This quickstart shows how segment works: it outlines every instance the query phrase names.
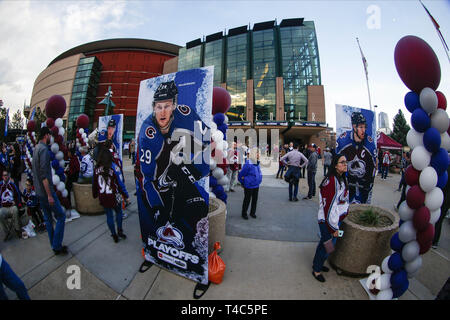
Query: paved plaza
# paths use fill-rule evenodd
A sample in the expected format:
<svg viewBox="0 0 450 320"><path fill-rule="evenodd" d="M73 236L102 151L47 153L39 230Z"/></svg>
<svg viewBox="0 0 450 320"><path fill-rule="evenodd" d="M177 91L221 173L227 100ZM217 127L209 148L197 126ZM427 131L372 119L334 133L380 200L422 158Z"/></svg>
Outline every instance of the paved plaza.
<svg viewBox="0 0 450 320"><path fill-rule="evenodd" d="M358 278L339 276L332 270L325 274L326 282L321 284L311 276L312 262L318 239L317 213L318 207L318 197L308 200L301 200L307 193L306 179L300 179L299 202L288 202L287 182L276 177L266 168L258 197L257 219L242 220L241 215L243 191L239 185L235 192L228 192L226 227L226 236L220 256L227 265L223 281L220 285L212 284L201 300L235 300L300 299L365 300L369 299ZM152 300L193 299L193 293L196 283L154 266L144 273L137 272L142 262L140 231L136 199L133 195L135 188L131 163L127 157L124 162L124 171L126 183L132 204L124 210L130 215L124 222L124 230L128 238L117 243L113 243L104 215L90 216L82 215L79 219L66 223L64 244L68 246L69 254L62 256L55 256L50 248L47 234L43 233L25 240L15 238L6 242L0 242L1 253L28 288L31 299L40 300L66 299L107 300L129 299ZM410 281L410 288L399 300L423 300L434 299L450 274L450 219L444 219L440 244L437 249L432 249L423 256L423 265L416 277ZM372 203L392 211L400 196L396 190L401 175L391 173L385 181L376 177ZM70 287L71 266L78 266L80 271L80 289ZM318 185L323 177L320 160L316 179ZM8 297L14 299L15 295L7 290Z"/></svg>

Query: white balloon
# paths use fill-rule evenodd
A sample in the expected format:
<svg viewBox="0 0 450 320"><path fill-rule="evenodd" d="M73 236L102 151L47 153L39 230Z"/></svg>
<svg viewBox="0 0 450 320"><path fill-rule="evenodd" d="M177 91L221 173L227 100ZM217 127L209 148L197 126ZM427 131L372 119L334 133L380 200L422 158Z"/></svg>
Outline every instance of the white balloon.
<svg viewBox="0 0 450 320"><path fill-rule="evenodd" d="M416 170L421 171L427 167L430 163L431 159L431 153L426 150L424 146L416 146L412 152L411 155L411 162L413 166Z"/></svg>
<svg viewBox="0 0 450 320"><path fill-rule="evenodd" d="M443 133L447 131L449 126L449 117L446 111L440 108L433 112L433 113L430 118L431 118L431 126L435 128L441 133Z"/></svg>
<svg viewBox="0 0 450 320"><path fill-rule="evenodd" d="M210 125L211 132L211 136L216 130L217 132L217 124L215 122L211 122L211 127Z"/></svg>
<svg viewBox="0 0 450 320"><path fill-rule="evenodd" d="M67 189L64 189L62 192L63 199L64 197L65 199L68 195L68 193Z"/></svg>
<svg viewBox="0 0 450 320"><path fill-rule="evenodd" d="M220 130L216 130L212 135L213 142L214 140L216 143L220 141L223 141L224 136L222 132Z"/></svg>
<svg viewBox="0 0 450 320"><path fill-rule="evenodd" d="M448 151L450 151L450 137L448 133L446 132L445 132L441 134L441 148L443 148Z"/></svg>
<svg viewBox="0 0 450 320"><path fill-rule="evenodd" d="M385 257L383 261L382 262L382 266L381 264L382 270L383 272L387 274L390 274L394 272L388 267L388 263L390 256L390 255L386 257Z"/></svg>
<svg viewBox="0 0 450 320"><path fill-rule="evenodd" d="M77 149L78 148L82 147L81 146L81 145L78 141L76 144Z"/></svg>
<svg viewBox="0 0 450 320"><path fill-rule="evenodd" d="M222 151L223 153L224 149L224 140L218 140L220 141L216 141L216 144L215 149L218 150Z"/></svg>
<svg viewBox="0 0 450 320"><path fill-rule="evenodd" d="M58 129L58 133L60 136L64 136L65 130L63 127L59 127Z"/></svg>
<svg viewBox="0 0 450 320"><path fill-rule="evenodd" d="M50 145L53 145L55 141L54 142L54 138L52 135L50 138Z"/></svg>
<svg viewBox="0 0 450 320"><path fill-rule="evenodd" d="M55 126L59 128L62 127L63 123L63 120L61 118L57 118L55 121Z"/></svg>
<svg viewBox="0 0 450 320"><path fill-rule="evenodd" d="M225 140L223 140L223 150L226 151L227 151L229 146L227 141Z"/></svg>
<svg viewBox="0 0 450 320"><path fill-rule="evenodd" d="M434 211L441 207L444 198L442 190L438 187L435 187L435 188L425 194L425 206L431 211L429 212Z"/></svg>
<svg viewBox="0 0 450 320"><path fill-rule="evenodd" d="M217 165L216 161L212 158L214 157L211 157L210 160L210 169L211 171L215 169Z"/></svg>
<svg viewBox="0 0 450 320"><path fill-rule="evenodd" d="M410 279L414 278L416 274L417 274L419 270L414 271L416 272L411 273L407 273L408 280L409 279Z"/></svg>
<svg viewBox="0 0 450 320"><path fill-rule="evenodd" d="M55 175L55 171L52 167L51 170L52 176Z"/></svg>
<svg viewBox="0 0 450 320"><path fill-rule="evenodd" d="M59 176L55 174L52 176L52 179L53 185L57 186L59 184L60 180Z"/></svg>
<svg viewBox="0 0 450 320"><path fill-rule="evenodd" d="M439 220L441 212L441 210L440 208L433 211L430 211L430 219L429 223L433 224L433 225Z"/></svg>
<svg viewBox="0 0 450 320"><path fill-rule="evenodd" d="M83 141L87 136L86 133L82 133L81 138L82 136Z"/></svg>
<svg viewBox="0 0 450 320"><path fill-rule="evenodd" d="M80 128L79 131L80 134L83 134L84 133L84 129L82 128Z"/></svg>
<svg viewBox="0 0 450 320"><path fill-rule="evenodd" d="M60 167L63 168L65 167L65 161L64 160L60 160L59 163Z"/></svg>
<svg viewBox="0 0 450 320"><path fill-rule="evenodd" d="M87 144L89 140L87 139L89 138L85 138L84 141L86 144Z"/></svg>
<svg viewBox="0 0 450 320"><path fill-rule="evenodd" d="M379 279L380 283L380 287L379 290L382 291L390 288L391 286L390 280L391 276L391 274L387 273L383 274L382 274Z"/></svg>
<svg viewBox="0 0 450 320"><path fill-rule="evenodd" d="M419 184L421 188L424 192L428 192L432 190L432 189L436 187L438 180L438 176L434 168L430 166L429 166L422 170L420 174L419 179Z"/></svg>
<svg viewBox="0 0 450 320"><path fill-rule="evenodd" d="M405 263L404 268L407 272L409 274L413 274L419 270L422 265L422 258L419 254L416 258L411 261Z"/></svg>
<svg viewBox="0 0 450 320"><path fill-rule="evenodd" d="M411 241L416 239L416 232L417 232L414 227L412 221L406 221L400 226L398 234L399 232L399 235L398 236L400 241L404 242L402 243L407 243Z"/></svg>
<svg viewBox="0 0 450 320"><path fill-rule="evenodd" d="M58 185L57 186L57 190L61 192L65 189L65 185L64 182L60 181Z"/></svg>
<svg viewBox="0 0 450 320"><path fill-rule="evenodd" d="M438 104L438 99L436 94L434 90L430 88L427 87L422 89L419 96L420 104L425 111L429 114L435 112L437 108Z"/></svg>
<svg viewBox="0 0 450 320"><path fill-rule="evenodd" d="M399 212L400 219L403 221L408 221L412 219L414 214L414 210L408 207L406 200L400 204L398 214Z"/></svg>
<svg viewBox="0 0 450 320"><path fill-rule="evenodd" d="M417 146L423 146L423 137L424 133L417 132L415 129L411 128L408 132L406 138L408 146L412 149L413 149Z"/></svg>
<svg viewBox="0 0 450 320"><path fill-rule="evenodd" d="M61 160L64 159L64 153L62 151L58 151L55 156L55 157L57 160Z"/></svg>
<svg viewBox="0 0 450 320"><path fill-rule="evenodd" d="M391 288L388 288L388 289L380 291L376 296L376 300L391 300L393 296L393 292Z"/></svg>
<svg viewBox="0 0 450 320"><path fill-rule="evenodd" d="M218 183L219 184L223 186L228 185L229 181L229 179L224 175L222 178L217 181Z"/></svg>
<svg viewBox="0 0 450 320"><path fill-rule="evenodd" d="M59 148L58 144L54 143L52 144L51 145L51 151L56 154L59 150Z"/></svg>
<svg viewBox="0 0 450 320"><path fill-rule="evenodd" d="M210 198L216 198L216 196L211 190L209 193Z"/></svg>
<svg viewBox="0 0 450 320"><path fill-rule="evenodd" d="M36 135L36 134L33 130L32 135L34 138Z"/></svg>
<svg viewBox="0 0 450 320"><path fill-rule="evenodd" d="M222 168L218 167L217 167L212 171L212 175L218 180L219 180L224 176L224 172Z"/></svg>
<svg viewBox="0 0 450 320"><path fill-rule="evenodd" d="M414 240L407 243L403 246L401 254L402 258L405 262L409 262L414 260L418 255L419 257L420 247L417 241Z"/></svg>

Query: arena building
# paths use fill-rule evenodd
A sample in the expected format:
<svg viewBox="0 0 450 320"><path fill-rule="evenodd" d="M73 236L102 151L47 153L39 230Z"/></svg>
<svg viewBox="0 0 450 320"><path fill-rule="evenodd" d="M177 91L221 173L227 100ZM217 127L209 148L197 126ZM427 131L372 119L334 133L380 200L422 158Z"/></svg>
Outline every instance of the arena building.
<svg viewBox="0 0 450 320"><path fill-rule="evenodd" d="M105 105L99 104L104 98L110 86L113 93L112 100L115 104L114 114L124 114L124 140L131 139L134 135L139 87L140 81L163 74L164 62L177 56L180 46L163 42L143 39L109 39L84 44L71 49L59 55L39 75L35 81L29 110L26 110L30 118L34 108L39 108L43 111L48 98L56 94L61 95L65 98L67 106L66 114L63 118L69 137L73 132L75 122L78 116L83 113L91 117L90 129L95 128L98 122L98 117L104 114Z"/></svg>

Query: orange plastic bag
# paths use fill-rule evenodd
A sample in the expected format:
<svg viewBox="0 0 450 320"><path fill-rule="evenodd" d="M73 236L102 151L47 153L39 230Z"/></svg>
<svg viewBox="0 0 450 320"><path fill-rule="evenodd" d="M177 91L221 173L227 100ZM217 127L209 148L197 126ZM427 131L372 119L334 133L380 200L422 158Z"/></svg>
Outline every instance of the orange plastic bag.
<svg viewBox="0 0 450 320"><path fill-rule="evenodd" d="M217 250L221 249L220 248L220 244L221 243L217 242L214 245L214 251L209 255L208 260L209 268L208 266L209 276L209 280L214 283L219 285L222 281L226 266L224 262L217 253Z"/></svg>

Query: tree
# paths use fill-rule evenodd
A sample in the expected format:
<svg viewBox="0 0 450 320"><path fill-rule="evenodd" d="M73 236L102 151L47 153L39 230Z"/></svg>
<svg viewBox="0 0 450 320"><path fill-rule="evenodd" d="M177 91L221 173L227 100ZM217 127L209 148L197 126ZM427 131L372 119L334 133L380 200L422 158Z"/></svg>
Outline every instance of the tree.
<svg viewBox="0 0 450 320"><path fill-rule="evenodd" d="M7 110L6 108L0 108L0 139L2 142L5 141L4 133L5 123L6 116Z"/></svg>
<svg viewBox="0 0 450 320"><path fill-rule="evenodd" d="M20 109L18 109L13 115L11 119L11 121L9 125L9 128L14 129L23 129L24 127L24 118L22 117L22 113Z"/></svg>
<svg viewBox="0 0 450 320"><path fill-rule="evenodd" d="M396 141L404 146L408 145L407 144L406 139L407 134L410 129L410 127L406 121L406 120L401 110L399 108L399 111L395 117L394 116L393 131L391 135L390 133L390 137Z"/></svg>

